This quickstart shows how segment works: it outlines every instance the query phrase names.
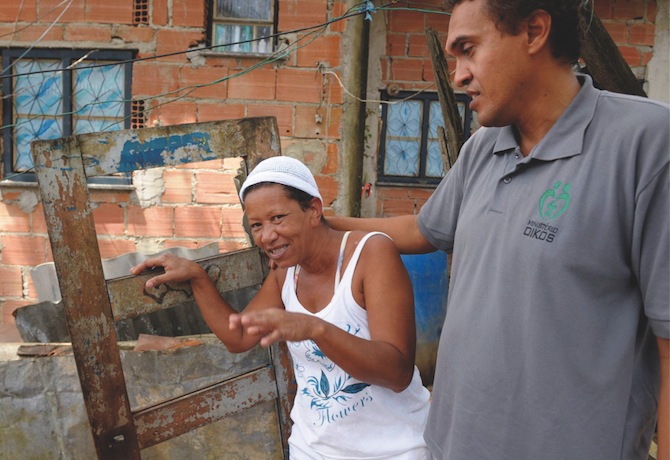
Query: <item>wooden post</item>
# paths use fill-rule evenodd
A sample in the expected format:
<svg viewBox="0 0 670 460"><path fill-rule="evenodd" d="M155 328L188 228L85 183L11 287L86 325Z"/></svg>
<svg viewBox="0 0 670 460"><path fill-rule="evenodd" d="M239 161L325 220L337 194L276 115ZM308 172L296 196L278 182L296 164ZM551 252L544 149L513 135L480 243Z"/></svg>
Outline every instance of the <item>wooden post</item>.
<svg viewBox="0 0 670 460"><path fill-rule="evenodd" d="M596 86L609 91L646 97L646 94L616 45L598 17L588 9L584 27L584 43L582 47L582 58L586 65L586 69L593 79Z"/></svg>
<svg viewBox="0 0 670 460"><path fill-rule="evenodd" d="M439 100L445 126L446 135L447 155L449 167L453 165L464 142L463 126L454 93L449 80L449 73L446 58L437 34L435 30L431 28L427 28L425 33L427 38L437 85Z"/></svg>

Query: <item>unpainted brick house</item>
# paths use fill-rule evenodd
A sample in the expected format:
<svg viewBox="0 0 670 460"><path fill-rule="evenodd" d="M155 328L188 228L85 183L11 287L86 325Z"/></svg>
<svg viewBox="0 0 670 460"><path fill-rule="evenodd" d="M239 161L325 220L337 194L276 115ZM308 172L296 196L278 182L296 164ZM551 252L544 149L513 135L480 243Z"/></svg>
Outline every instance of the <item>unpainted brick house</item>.
<svg viewBox="0 0 670 460"><path fill-rule="evenodd" d="M304 160L314 172L330 213L384 216L418 212L444 172L434 128L442 123L425 32L431 26L444 40L449 21L438 0L415 2L362 2L347 0L26 0L0 2L0 27L2 134L0 145L0 339L7 341L20 340L11 315L16 308L39 301L29 269L52 260L43 212L31 167L30 140L90 132L270 115L276 116L282 137L282 153ZM129 252L153 253L174 246L193 248L217 241L222 252L248 246L241 224L242 213L232 180L240 161L221 160L168 169L147 170L129 177L112 177L89 184L101 254L105 259ZM595 0L595 10L634 72L650 95L667 93L668 76L652 69L668 67L668 0ZM461 98L466 131L476 129L476 121Z"/></svg>

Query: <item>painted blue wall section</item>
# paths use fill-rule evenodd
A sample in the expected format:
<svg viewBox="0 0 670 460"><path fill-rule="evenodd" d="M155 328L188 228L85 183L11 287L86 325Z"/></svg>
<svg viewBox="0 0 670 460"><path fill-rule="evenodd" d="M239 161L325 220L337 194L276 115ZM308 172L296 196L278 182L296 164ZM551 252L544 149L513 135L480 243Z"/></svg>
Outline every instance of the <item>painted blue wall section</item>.
<svg viewBox="0 0 670 460"><path fill-rule="evenodd" d="M210 135L206 133L198 132L181 135L175 135L164 137L159 137L149 141L143 142L137 141L129 141L125 143L121 152L119 168L119 172L126 172L151 166L163 166L167 164L165 158L174 159L173 153L181 148L197 150L201 156L197 158L190 158L184 157L179 159L179 162L184 163L195 161L208 160L218 158L212 151L210 145Z"/></svg>
<svg viewBox="0 0 670 460"><path fill-rule="evenodd" d="M417 364L425 384L431 384L434 371L434 361L446 313L448 290L448 255L442 251L437 251L432 253L412 255L400 255L406 267L413 285L415 304L415 312L417 335Z"/></svg>

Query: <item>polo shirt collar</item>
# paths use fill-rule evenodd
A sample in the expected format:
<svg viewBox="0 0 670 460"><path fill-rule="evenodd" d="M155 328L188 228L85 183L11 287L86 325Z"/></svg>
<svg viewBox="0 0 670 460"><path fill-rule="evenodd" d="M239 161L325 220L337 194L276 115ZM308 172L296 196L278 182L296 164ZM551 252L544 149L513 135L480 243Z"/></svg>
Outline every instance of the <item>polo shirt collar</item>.
<svg viewBox="0 0 670 460"><path fill-rule="evenodd" d="M594 88L591 77L584 74L578 74L577 77L581 85L581 89L565 111L538 145L533 150L530 156L536 159L549 161L573 156L582 153L585 130L590 123L594 114L599 94L598 90ZM512 126L508 125L500 129L493 151L494 154L502 154L508 151L513 151L519 147Z"/></svg>

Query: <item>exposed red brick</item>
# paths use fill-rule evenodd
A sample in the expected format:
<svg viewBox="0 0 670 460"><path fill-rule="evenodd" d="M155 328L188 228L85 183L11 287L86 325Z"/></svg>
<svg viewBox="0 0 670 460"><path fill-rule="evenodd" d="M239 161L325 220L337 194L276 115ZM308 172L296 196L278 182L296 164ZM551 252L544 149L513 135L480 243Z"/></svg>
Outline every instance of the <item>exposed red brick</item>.
<svg viewBox="0 0 670 460"><path fill-rule="evenodd" d="M0 240L0 247L3 248L0 254L2 265L35 266L48 261L49 242L47 237L41 236L3 235Z"/></svg>
<svg viewBox="0 0 670 460"><path fill-rule="evenodd" d="M328 109L324 107L298 106L296 108L295 120L294 137L299 138L318 138L322 139L328 137L330 140L341 137L339 133L342 111L341 107L335 107ZM320 114L321 123L317 123L317 113Z"/></svg>
<svg viewBox="0 0 670 460"><path fill-rule="evenodd" d="M630 29L630 34L629 43L632 45L636 45L653 46L655 41L655 24L633 24Z"/></svg>
<svg viewBox="0 0 670 460"><path fill-rule="evenodd" d="M0 202L0 231L7 232L30 232L30 216L20 209L18 205L14 204L9 204L4 202Z"/></svg>
<svg viewBox="0 0 670 460"><path fill-rule="evenodd" d="M284 32L325 23L327 16L327 3L322 0L284 0L279 2L279 10L278 15L279 23L278 25L279 31Z"/></svg>
<svg viewBox="0 0 670 460"><path fill-rule="evenodd" d="M125 235L125 216L124 209L118 205L104 203L93 210L93 217L95 222L96 234L115 235Z"/></svg>
<svg viewBox="0 0 670 460"><path fill-rule="evenodd" d="M98 242L101 258L112 258L124 254L137 251L136 246L132 240L121 238L112 238L102 237L98 236Z"/></svg>
<svg viewBox="0 0 670 460"><path fill-rule="evenodd" d="M0 2L0 22L7 22L11 23L20 22L28 22L32 23L36 21L37 15L37 11L36 0L25 0L23 1L6 1Z"/></svg>
<svg viewBox="0 0 670 460"><path fill-rule="evenodd" d="M205 2L188 0L173 0L172 11L172 26L199 27L205 28L205 15L204 8Z"/></svg>
<svg viewBox="0 0 670 460"><path fill-rule="evenodd" d="M239 199L233 178L233 174L221 172L200 171L196 173L196 202L204 204L240 204Z"/></svg>
<svg viewBox="0 0 670 460"><path fill-rule="evenodd" d="M613 4L612 17L616 19L623 19L627 20L644 18L645 12L645 0L618 0Z"/></svg>
<svg viewBox="0 0 670 460"><path fill-rule="evenodd" d="M40 0L37 4L37 15L42 23L50 24L56 21L61 24L72 22L85 22L85 1L77 1L64 3L62 0Z"/></svg>
<svg viewBox="0 0 670 460"><path fill-rule="evenodd" d="M317 103L322 99L323 79L321 74L314 70L282 69L277 70L277 100L284 101L307 102Z"/></svg>
<svg viewBox="0 0 670 460"><path fill-rule="evenodd" d="M159 108L159 120L162 125L175 125L193 123L196 121L196 106L195 102L177 99L173 99L169 100L164 100L163 103Z"/></svg>
<svg viewBox="0 0 670 460"><path fill-rule="evenodd" d="M391 73L390 77L392 80L407 81L421 81L423 73L423 64L422 60L412 59L394 59L391 63Z"/></svg>
<svg viewBox="0 0 670 460"><path fill-rule="evenodd" d="M331 207L339 195L339 184L337 180L331 176L316 175L315 178L318 187L326 207Z"/></svg>
<svg viewBox="0 0 670 460"><path fill-rule="evenodd" d="M156 237L160 236L167 237L172 236L173 232L173 207L156 207L143 208L133 205L128 207L128 234L135 236L152 236Z"/></svg>
<svg viewBox="0 0 670 460"><path fill-rule="evenodd" d="M59 41L63 40L63 26L59 25L52 27L47 31L49 26L36 24L28 28L18 30L14 35L14 40L20 42L37 42L38 40L46 42L47 41Z"/></svg>
<svg viewBox="0 0 670 460"><path fill-rule="evenodd" d="M17 328L13 322L9 324L4 324L0 325L0 342L7 343L22 343L23 341Z"/></svg>
<svg viewBox="0 0 670 460"><path fill-rule="evenodd" d="M111 41L112 37L112 31L111 26L103 26L99 25L95 26L69 25L64 28L64 40L74 42L86 42L90 41L107 43Z"/></svg>
<svg viewBox="0 0 670 460"><path fill-rule="evenodd" d="M119 204L126 203L130 202L130 193L126 190L117 190L99 189L91 187L89 189L90 201L93 203L115 203Z"/></svg>
<svg viewBox="0 0 670 460"><path fill-rule="evenodd" d="M315 68L320 61L331 67L336 67L340 65L341 45L341 40L340 35L322 35L297 50L297 65L301 67L311 67ZM307 39L302 39L308 41L312 39L308 37Z"/></svg>
<svg viewBox="0 0 670 460"><path fill-rule="evenodd" d="M165 203L181 203L186 204L192 202L192 189L193 173L189 171L175 170L168 170L163 173L163 178L165 186L165 190L162 197L162 201Z"/></svg>
<svg viewBox="0 0 670 460"><path fill-rule="evenodd" d="M428 49L427 38L425 35L409 35L409 41L408 56L415 57L430 57L430 53Z"/></svg>
<svg viewBox="0 0 670 460"><path fill-rule="evenodd" d="M150 9L152 22L153 25L164 26L168 24L168 0L152 0L152 8Z"/></svg>
<svg viewBox="0 0 670 460"><path fill-rule="evenodd" d="M204 28L202 32L191 32L179 30L165 29L156 31L156 54L161 55L174 53L178 53L171 56L162 57L162 60L181 62L187 63L186 51L193 47L204 40Z"/></svg>
<svg viewBox="0 0 670 460"><path fill-rule="evenodd" d="M406 34L388 34L386 37L386 55L394 57L402 57L406 56L407 52L407 41L408 39Z"/></svg>
<svg viewBox="0 0 670 460"><path fill-rule="evenodd" d="M241 207L227 207L222 209L222 236L225 238L245 238L245 233L242 225L243 217L243 212Z"/></svg>
<svg viewBox="0 0 670 460"><path fill-rule="evenodd" d="M13 312L19 308L35 303L30 300L15 300L9 299L2 302L1 305L3 324L12 324L14 321ZM0 286L2 285L2 277L0 274ZM3 295L1 290L2 288L0 287L0 295ZM0 273L2 273L2 269L0 269Z"/></svg>
<svg viewBox="0 0 670 460"><path fill-rule="evenodd" d="M446 35L450 19L450 13L442 12L444 13L439 13L434 13L426 15L426 28L430 27L436 31L441 39L441 43L444 43L446 39Z"/></svg>
<svg viewBox="0 0 670 460"><path fill-rule="evenodd" d="M180 237L201 237L218 238L221 234L221 207L206 206L201 206L197 207L191 206L185 207L177 207L175 210L175 236Z"/></svg>
<svg viewBox="0 0 670 460"><path fill-rule="evenodd" d="M132 15L132 0L115 0L113 3L108 0L86 0L86 20L89 22L98 23L121 24L132 24L133 20Z"/></svg>
<svg viewBox="0 0 670 460"><path fill-rule="evenodd" d="M245 115L245 106L241 104L229 104L224 101L218 102L201 102L196 102L197 112L197 121L202 122L243 118Z"/></svg>
<svg viewBox="0 0 670 460"><path fill-rule="evenodd" d="M618 44L628 44L628 25L624 22L618 22L609 21L607 22L603 22L603 26L604 26L614 42Z"/></svg>
<svg viewBox="0 0 670 460"><path fill-rule="evenodd" d="M48 234L48 229L46 223L43 208L43 204L39 203L31 214L32 222L31 229L32 233L37 234Z"/></svg>
<svg viewBox="0 0 670 460"><path fill-rule="evenodd" d="M240 100L250 99L251 100L271 100L275 98L275 89L276 71L270 67L266 66L248 72L235 70L230 70L230 78L228 82L228 95L229 99Z"/></svg>
<svg viewBox="0 0 670 460"><path fill-rule="evenodd" d="M228 75L228 69L224 67L211 67L207 66L199 67L193 67L187 66L181 68L179 75L179 87L183 90L181 94L188 93L188 97L209 98L215 98L219 100L223 100L227 98L227 83L225 79Z"/></svg>
<svg viewBox="0 0 670 460"><path fill-rule="evenodd" d="M630 66L637 66L641 64L641 58L640 51L636 47L630 46L619 46L619 50L626 61Z"/></svg>
<svg viewBox="0 0 670 460"><path fill-rule="evenodd" d="M344 16L349 7L347 3L343 1L334 1L329 15L329 20L334 21L329 24L328 28L330 32L336 32L340 33L345 31L348 19L335 20Z"/></svg>
<svg viewBox="0 0 670 460"><path fill-rule="evenodd" d="M118 37L127 43L135 44L142 43L150 43L153 41L155 34L155 29L151 28L152 27L136 26L120 25L114 28L113 33L114 37Z"/></svg>
<svg viewBox="0 0 670 460"><path fill-rule="evenodd" d="M138 98L167 93L177 90L179 78L179 68L176 66L167 65L151 61L139 62L134 64L133 73L133 92Z"/></svg>
<svg viewBox="0 0 670 460"><path fill-rule="evenodd" d="M22 278L21 269L18 267L0 267L0 296L9 296L18 297L22 296Z"/></svg>
<svg viewBox="0 0 670 460"><path fill-rule="evenodd" d="M420 12L409 11L405 10L393 10L388 12L388 31L395 33L424 33L426 23L424 14Z"/></svg>
<svg viewBox="0 0 670 460"><path fill-rule="evenodd" d="M246 116L250 117L265 116L276 116L278 127L280 135L285 136L293 136L293 117L294 109L292 105L248 105Z"/></svg>

